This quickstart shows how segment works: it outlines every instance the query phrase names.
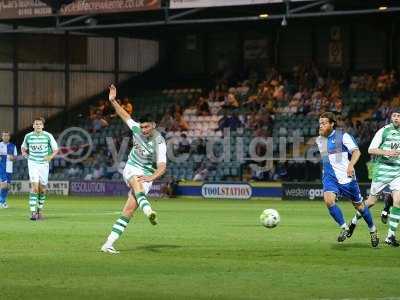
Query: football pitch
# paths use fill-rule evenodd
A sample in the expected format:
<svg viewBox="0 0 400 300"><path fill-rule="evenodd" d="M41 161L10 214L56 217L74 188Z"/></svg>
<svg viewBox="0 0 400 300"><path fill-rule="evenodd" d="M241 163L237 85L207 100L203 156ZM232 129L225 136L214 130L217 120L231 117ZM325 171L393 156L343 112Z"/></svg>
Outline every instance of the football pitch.
<svg viewBox="0 0 400 300"><path fill-rule="evenodd" d="M188 198L152 200L153 208L158 212L160 225L152 226L141 212L131 222L116 247L121 253L115 256L103 253L99 250L121 210L125 198L100 198L52 197L47 201L44 221L33 222L28 219L28 204L26 197L10 197L9 202L10 208L0 210L0 299L209 299L393 299L400 299L398 280L400 272L400 249L390 248L383 243L387 228L378 219L381 204L372 209L380 232L381 243L378 249L371 248L369 237L364 221L361 221L353 237L342 244L335 242L339 231L331 219L323 203L306 201L252 200L247 201L211 200ZM266 208L276 208L281 214L281 223L277 228L267 229L259 225L259 214ZM347 220L354 210L348 202L340 202Z"/></svg>

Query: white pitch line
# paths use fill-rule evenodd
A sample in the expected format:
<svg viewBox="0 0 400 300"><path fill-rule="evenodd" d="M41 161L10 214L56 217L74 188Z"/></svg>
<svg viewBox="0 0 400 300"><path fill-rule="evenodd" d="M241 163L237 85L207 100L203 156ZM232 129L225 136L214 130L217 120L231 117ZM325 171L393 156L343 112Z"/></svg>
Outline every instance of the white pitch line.
<svg viewBox="0 0 400 300"><path fill-rule="evenodd" d="M62 214L52 213L47 214L45 215L51 217L54 216L78 216L97 215L114 215L121 214L120 210L115 212L111 212L95 213L60 213ZM3 217L14 217L20 215L18 214L8 215L4 215L0 213L0 218Z"/></svg>

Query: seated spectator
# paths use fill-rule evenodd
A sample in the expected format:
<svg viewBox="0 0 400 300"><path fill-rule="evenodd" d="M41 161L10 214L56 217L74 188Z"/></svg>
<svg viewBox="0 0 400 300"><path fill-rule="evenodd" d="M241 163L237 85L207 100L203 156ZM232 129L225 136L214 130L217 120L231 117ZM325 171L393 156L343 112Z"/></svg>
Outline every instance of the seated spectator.
<svg viewBox="0 0 400 300"><path fill-rule="evenodd" d="M84 180L97 180L101 179L104 175L104 171L103 167L96 163L93 170L91 174L87 174Z"/></svg>
<svg viewBox="0 0 400 300"><path fill-rule="evenodd" d="M97 106L91 106L89 110L89 117L91 120L96 119L98 115L99 115L103 117L104 115L104 111L106 107L106 104L107 102L103 100L99 100L96 105Z"/></svg>
<svg viewBox="0 0 400 300"><path fill-rule="evenodd" d="M194 140L191 145L191 149L190 154L197 155L206 155L206 145L204 140L200 138Z"/></svg>
<svg viewBox="0 0 400 300"><path fill-rule="evenodd" d="M227 115L227 113L225 111L224 117L221 118L219 122L219 125L217 129L214 130L217 131L222 131L225 129L223 128L228 128L232 130L236 131L236 129L244 127L243 123L240 120L236 112L233 112L232 115Z"/></svg>
<svg viewBox="0 0 400 300"><path fill-rule="evenodd" d="M391 107L394 108L400 107L400 92L398 92L396 96L393 99L391 103Z"/></svg>
<svg viewBox="0 0 400 300"><path fill-rule="evenodd" d="M89 109L89 119L92 120L96 118L97 114L97 112L96 107L92 106Z"/></svg>
<svg viewBox="0 0 400 300"><path fill-rule="evenodd" d="M356 130L351 120L351 119L346 118L344 127L344 131L348 133L352 136L356 136Z"/></svg>
<svg viewBox="0 0 400 300"><path fill-rule="evenodd" d="M245 125L246 129L247 128L255 130L258 125L258 117L256 112L254 111L247 116L247 121Z"/></svg>
<svg viewBox="0 0 400 300"><path fill-rule="evenodd" d="M164 115L160 121L159 125L158 123L158 128L162 131L168 132L169 131L174 131L174 129L172 128L178 127L177 124L177 123L172 116L172 115L170 111L167 111Z"/></svg>
<svg viewBox="0 0 400 300"><path fill-rule="evenodd" d="M265 161L253 162L248 165L250 172L251 176L250 179L252 180L259 181L263 181L273 179L269 176L271 176L271 172L273 169L273 161L271 160L267 160L269 161Z"/></svg>
<svg viewBox="0 0 400 300"><path fill-rule="evenodd" d="M67 174L69 178L75 178L80 177L82 171L82 167L81 169L80 164L71 164L70 168L67 170Z"/></svg>
<svg viewBox="0 0 400 300"><path fill-rule="evenodd" d="M376 84L374 76L373 76L369 74L366 79L364 90L372 92L376 90Z"/></svg>
<svg viewBox="0 0 400 300"><path fill-rule="evenodd" d="M119 173L119 164L113 163L115 162L111 159L109 159L107 163L107 167L105 168L104 177L111 180L112 178L113 180L114 175Z"/></svg>
<svg viewBox="0 0 400 300"><path fill-rule="evenodd" d="M163 194L169 197L170 198L175 198L177 194L177 190L179 182L175 177L171 176L169 177L168 177L167 181L164 187L162 187L161 192Z"/></svg>
<svg viewBox="0 0 400 300"><path fill-rule="evenodd" d="M223 107L228 108L238 108L239 106L239 102L236 98L235 94L231 93L227 93L229 94L226 96L225 102L223 106Z"/></svg>
<svg viewBox="0 0 400 300"><path fill-rule="evenodd" d="M105 127L108 127L109 125L108 123L103 116L101 112L102 111L97 111L92 122L92 132L96 132Z"/></svg>
<svg viewBox="0 0 400 300"><path fill-rule="evenodd" d="M379 75L377 79L377 83L376 87L378 92L382 92L388 89L389 87L389 78L390 80L389 74L385 71L387 70L383 70L380 75Z"/></svg>
<svg viewBox="0 0 400 300"><path fill-rule="evenodd" d="M132 115L133 111L133 106L130 102L129 98L127 97L125 97L122 102L121 107L130 115Z"/></svg>
<svg viewBox="0 0 400 300"><path fill-rule="evenodd" d="M247 95L250 89L248 85L248 81L244 81L241 83L239 83L239 85L236 90L238 94L238 95L243 96Z"/></svg>
<svg viewBox="0 0 400 300"><path fill-rule="evenodd" d="M176 121L179 127L180 132L181 131L185 131L189 130L189 125L187 121L183 118L182 114L178 114L177 112L176 117Z"/></svg>
<svg viewBox="0 0 400 300"><path fill-rule="evenodd" d="M374 120L379 122L387 120L389 117L390 119L391 106L390 108L389 103L386 99L385 101L383 101L379 108L376 110L373 116L373 118Z"/></svg>
<svg viewBox="0 0 400 300"><path fill-rule="evenodd" d="M273 94L273 98L279 101L283 100L285 95L284 88L284 86L280 84L277 84L274 89Z"/></svg>
<svg viewBox="0 0 400 300"><path fill-rule="evenodd" d="M177 154L182 154L189 153L190 151L190 144L188 139L187 138L186 134L181 134L181 139L178 145Z"/></svg>
<svg viewBox="0 0 400 300"><path fill-rule="evenodd" d="M209 170L208 171L207 167L202 167L196 171L194 176L192 180L195 181L202 181L206 180L207 176L208 176Z"/></svg>
<svg viewBox="0 0 400 300"><path fill-rule="evenodd" d="M397 87L398 83L397 72L394 70L393 69L390 73L388 82L390 90L391 89L393 89Z"/></svg>
<svg viewBox="0 0 400 300"><path fill-rule="evenodd" d="M206 116L210 115L210 108L208 102L204 97L200 97L196 107L197 109L197 114L201 116Z"/></svg>
<svg viewBox="0 0 400 300"><path fill-rule="evenodd" d="M247 98L249 99L243 103L243 106L247 106L247 105L251 107L256 107L257 105L258 98L257 95L251 95Z"/></svg>
<svg viewBox="0 0 400 300"><path fill-rule="evenodd" d="M291 101L290 101L288 106L289 110L289 114L296 114L298 113L301 102L300 101L297 97L293 97Z"/></svg>
<svg viewBox="0 0 400 300"><path fill-rule="evenodd" d="M335 98L330 109L331 111L336 113L341 114L343 109L343 102L340 98L336 98L336 100Z"/></svg>

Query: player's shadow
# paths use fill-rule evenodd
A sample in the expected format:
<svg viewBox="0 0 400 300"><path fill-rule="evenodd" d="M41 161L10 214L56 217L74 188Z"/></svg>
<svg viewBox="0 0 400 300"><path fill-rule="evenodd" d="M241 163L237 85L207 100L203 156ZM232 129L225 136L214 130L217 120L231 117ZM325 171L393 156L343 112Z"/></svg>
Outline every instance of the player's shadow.
<svg viewBox="0 0 400 300"><path fill-rule="evenodd" d="M151 252L160 252L165 249L167 249L165 250L181 248L183 246L177 245L170 245L164 244L161 244L157 245L151 245L139 246L130 250L143 250Z"/></svg>
<svg viewBox="0 0 400 300"><path fill-rule="evenodd" d="M372 248L370 244L366 242L367 243L360 243L357 242L353 243L346 243L338 244L340 243L334 244L330 247L334 250L343 251L347 251L353 249L361 249ZM376 248L374 249L378 249L380 248Z"/></svg>

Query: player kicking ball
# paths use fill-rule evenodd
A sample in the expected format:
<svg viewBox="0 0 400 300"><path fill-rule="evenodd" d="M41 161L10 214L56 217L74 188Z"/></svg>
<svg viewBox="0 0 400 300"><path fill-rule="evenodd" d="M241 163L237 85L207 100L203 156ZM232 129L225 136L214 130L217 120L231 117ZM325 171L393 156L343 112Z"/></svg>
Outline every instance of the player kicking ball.
<svg viewBox="0 0 400 300"><path fill-rule="evenodd" d="M369 229L372 247L377 247L379 243L378 234L368 207L364 205L357 180L356 180L354 167L359 159L361 154L352 136L347 133L335 129L336 125L336 119L334 113L326 112L321 115L319 119L319 131L320 135L316 141L322 158L323 168L322 183L323 181L324 201L330 214L340 227L341 231L337 239L341 243L348 237L349 228L345 221L341 210L336 203L336 197L342 196L351 200L353 205L363 218L367 224ZM349 154L351 158L349 161Z"/></svg>
<svg viewBox="0 0 400 300"><path fill-rule="evenodd" d="M113 246L115 242L119 239L125 230L138 207L140 208L147 217L152 225L157 225L157 216L155 211L153 211L147 197L149 191L153 181L159 178L165 173L166 167L166 144L164 139L159 132L155 130L155 124L150 116L148 115L140 119L140 123L135 122L131 117L119 104L116 100L117 91L115 86L111 84L109 94L109 99L117 114L126 124L130 128L133 138L133 145L123 172L124 179L130 190L129 194L121 215L114 224L111 232L103 246L101 247L101 251L108 253L115 254L119 253Z"/></svg>
<svg viewBox="0 0 400 300"><path fill-rule="evenodd" d="M400 245L396 238L395 234L400 220L400 107L392 112L391 119L391 123L378 130L373 139L368 150L369 154L374 155L375 157L373 176L371 185L370 194L365 204L371 208L377 201L379 193L380 194L389 188L392 195L392 199L389 198L385 205L386 209L392 204L389 215L389 225L388 234L385 240L385 243L394 247L399 247ZM356 226L358 217L356 214L352 220L350 226L349 236L351 236ZM384 220L385 218L380 217Z"/></svg>
<svg viewBox="0 0 400 300"><path fill-rule="evenodd" d="M28 161L28 169L31 186L31 191L29 197L29 204L31 215L30 220L34 221L41 220L43 217L42 213L47 196L46 195L46 188L48 183L49 171L49 162L58 154L58 146L52 134L44 130L45 120L42 118L36 118L33 122L33 127L34 131L25 135L21 148L21 153Z"/></svg>

